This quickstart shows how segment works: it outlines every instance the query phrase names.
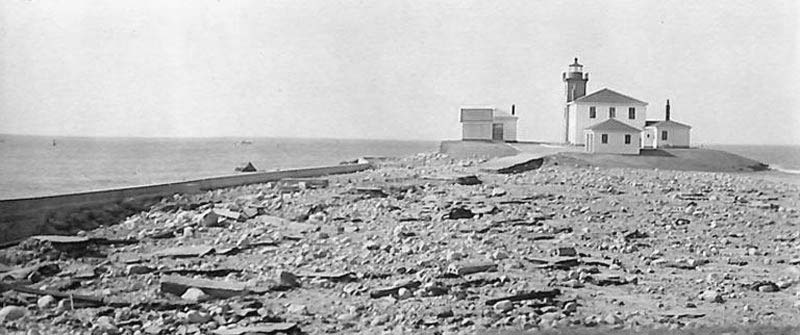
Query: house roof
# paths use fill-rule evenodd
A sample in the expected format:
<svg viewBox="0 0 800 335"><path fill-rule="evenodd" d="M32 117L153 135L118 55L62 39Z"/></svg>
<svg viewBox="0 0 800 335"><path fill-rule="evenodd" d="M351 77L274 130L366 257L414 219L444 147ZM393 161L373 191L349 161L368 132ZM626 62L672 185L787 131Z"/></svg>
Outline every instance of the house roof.
<svg viewBox="0 0 800 335"><path fill-rule="evenodd" d="M488 107L480 108L482 107L477 107L473 108L460 108L460 122L471 121L480 121L489 122L493 121L494 108Z"/></svg>
<svg viewBox="0 0 800 335"><path fill-rule="evenodd" d="M674 127L691 128L691 126L681 123L670 120L655 120L653 121L646 121L645 126L646 127Z"/></svg>
<svg viewBox="0 0 800 335"><path fill-rule="evenodd" d="M574 100L573 102L588 102L607 103L630 104L642 104L647 105L647 103L633 98L617 92L607 88L604 88L600 90L584 96Z"/></svg>
<svg viewBox="0 0 800 335"><path fill-rule="evenodd" d="M624 123L616 119L611 118L607 120L593 125L589 127L585 128L586 130L597 131L620 132L640 132L641 130L637 128Z"/></svg>

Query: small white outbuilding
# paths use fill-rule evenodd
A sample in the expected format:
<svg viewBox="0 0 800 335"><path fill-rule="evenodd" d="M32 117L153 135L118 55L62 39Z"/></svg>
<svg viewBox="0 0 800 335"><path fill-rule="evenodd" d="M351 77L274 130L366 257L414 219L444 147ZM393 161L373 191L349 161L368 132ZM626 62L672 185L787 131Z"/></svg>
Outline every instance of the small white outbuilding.
<svg viewBox="0 0 800 335"><path fill-rule="evenodd" d="M690 147L690 134L691 126L669 120L654 122L646 126L644 132L644 148L667 148L671 147L684 148Z"/></svg>
<svg viewBox="0 0 800 335"><path fill-rule="evenodd" d="M493 107L461 107L461 138L466 141L472 140L487 141L492 141L517 142L517 121L519 118L515 116L514 107L511 108L512 112L501 111Z"/></svg>
<svg viewBox="0 0 800 335"><path fill-rule="evenodd" d="M641 142L640 143L641 130L615 119L611 118L586 128L584 132L586 152L591 153L633 154L638 155L640 150Z"/></svg>
<svg viewBox="0 0 800 335"><path fill-rule="evenodd" d="M646 121L643 133L643 148L666 148L671 147L686 148L690 147L691 140L690 138L691 126L678 122L670 120L670 107L669 100L667 100L665 111L665 120Z"/></svg>
<svg viewBox="0 0 800 335"><path fill-rule="evenodd" d="M499 141L512 142L517 142L517 124L518 118L515 114L513 106L511 113L498 110L493 107L462 107L460 110L460 121L462 124L462 140L469 140Z"/></svg>

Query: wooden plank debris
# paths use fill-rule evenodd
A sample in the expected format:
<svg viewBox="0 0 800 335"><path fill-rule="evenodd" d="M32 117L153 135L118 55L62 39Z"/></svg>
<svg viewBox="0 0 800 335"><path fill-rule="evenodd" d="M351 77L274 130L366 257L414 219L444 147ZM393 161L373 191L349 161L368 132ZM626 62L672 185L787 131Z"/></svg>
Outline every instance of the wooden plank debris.
<svg viewBox="0 0 800 335"><path fill-rule="evenodd" d="M561 291L558 289L552 289L550 290L536 290L524 293L509 296L487 300L485 305L493 305L498 302L506 300L514 302L515 301L533 300L535 299L537 300L550 298L551 299L561 294Z"/></svg>
<svg viewBox="0 0 800 335"><path fill-rule="evenodd" d="M51 276L56 274L61 271L60 267L57 263L51 262L46 263L42 263L34 265L21 268L12 268L11 270L1 273L0 274L0 280L5 280L9 279L16 280L22 280L27 278L33 273L41 274L47 276Z"/></svg>
<svg viewBox="0 0 800 335"><path fill-rule="evenodd" d="M0 282L0 291L7 291L11 290L23 293L44 296L49 295L56 298L65 299L87 303L94 306L110 305L112 303L105 301L102 297L74 294L57 291L37 289L25 286L12 284L8 283ZM126 306L126 303L115 303L114 305L119 307Z"/></svg>
<svg viewBox="0 0 800 335"><path fill-rule="evenodd" d="M363 186L359 187L356 187L351 190L350 193L361 194L366 195L372 197L378 197L383 198L388 196L388 195L382 188L376 187L370 187Z"/></svg>
<svg viewBox="0 0 800 335"><path fill-rule="evenodd" d="M218 208L214 208L213 211L219 216L227 218L236 221L240 219L241 215L241 213L234 211L226 209Z"/></svg>
<svg viewBox="0 0 800 335"><path fill-rule="evenodd" d="M316 278L336 281L353 280L355 276L354 272L341 271L337 272L298 272L296 275L299 277L312 278Z"/></svg>
<svg viewBox="0 0 800 335"><path fill-rule="evenodd" d="M454 182L457 184L462 185L477 185L482 184L482 182L477 176L473 175L467 175L469 176L465 176L457 177Z"/></svg>
<svg viewBox="0 0 800 335"><path fill-rule="evenodd" d="M184 246L180 247L175 247L162 250L152 253L152 256L160 258L169 257L179 258L196 257L201 257L210 254L214 252L214 247L210 246Z"/></svg>
<svg viewBox="0 0 800 335"><path fill-rule="evenodd" d="M596 274L589 277L588 281L595 285L600 286L612 286L624 285L630 283L635 283L638 281L635 276L631 278L626 278L616 274Z"/></svg>
<svg viewBox="0 0 800 335"><path fill-rule="evenodd" d="M223 329L217 329L211 332L217 335L232 335L255 334L272 334L278 332L287 332L291 331L297 327L297 323L264 323L260 324L243 327Z"/></svg>
<svg viewBox="0 0 800 335"><path fill-rule="evenodd" d="M496 158L480 165L479 169L482 171L504 174L508 174L519 173L531 170L537 169L543 165L544 159L542 155L538 154L525 153L521 153L516 155Z"/></svg>
<svg viewBox="0 0 800 335"><path fill-rule="evenodd" d="M692 270L699 266L707 263L709 261L703 260L697 260L691 259L685 260L681 260L669 261L663 263L663 266L667 267Z"/></svg>
<svg viewBox="0 0 800 335"><path fill-rule="evenodd" d="M553 254L556 256L565 257L574 257L578 255L576 250L572 247L558 247L554 250Z"/></svg>
<svg viewBox="0 0 800 335"><path fill-rule="evenodd" d="M543 258L525 258L529 261L535 264L533 267L543 269L568 269L579 265L580 263L579 258L577 257L555 256L557 257Z"/></svg>
<svg viewBox="0 0 800 335"><path fill-rule="evenodd" d="M167 275L200 275L212 277L221 277L226 276L232 273L240 273L244 270L238 269L230 269L226 268L216 269L193 269L187 268L185 269L168 269L159 271L159 273Z"/></svg>
<svg viewBox="0 0 800 335"><path fill-rule="evenodd" d="M90 239L89 237L75 236L51 235L37 235L30 238L42 242L48 242L54 244L78 244L89 243Z"/></svg>
<svg viewBox="0 0 800 335"><path fill-rule="evenodd" d="M709 199L707 195L702 193L680 193L675 196L677 199L691 201L704 201Z"/></svg>
<svg viewBox="0 0 800 335"><path fill-rule="evenodd" d="M197 288L201 290L209 296L220 298L227 298L245 294L249 291L244 283L228 281L219 281L204 279L198 279L179 276L171 275L161 278L161 291L181 296L188 288Z"/></svg>
<svg viewBox="0 0 800 335"><path fill-rule="evenodd" d="M648 236L650 235L645 232L640 232L638 229L631 232L624 234L623 238L627 241L633 240L636 239L645 238L650 237Z"/></svg>
<svg viewBox="0 0 800 335"><path fill-rule="evenodd" d="M409 281L405 282L399 283L393 286L383 288L379 288L374 290L369 294L373 298L379 298L383 297L397 294L401 288L409 289L418 287L422 284L418 281Z"/></svg>
<svg viewBox="0 0 800 335"><path fill-rule="evenodd" d="M480 262L477 263L451 264L448 269L450 273L451 272L461 276L482 272L492 272L497 271L498 265L494 263L488 262Z"/></svg>
<svg viewBox="0 0 800 335"><path fill-rule="evenodd" d="M699 318L703 317L707 314L700 311L685 309L679 309L675 310L662 312L660 316L677 319L684 318Z"/></svg>

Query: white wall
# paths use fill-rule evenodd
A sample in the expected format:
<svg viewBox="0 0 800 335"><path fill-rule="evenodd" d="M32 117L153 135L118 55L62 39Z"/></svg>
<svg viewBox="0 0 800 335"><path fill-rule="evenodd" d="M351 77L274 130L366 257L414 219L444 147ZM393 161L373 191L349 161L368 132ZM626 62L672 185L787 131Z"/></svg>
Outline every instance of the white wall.
<svg viewBox="0 0 800 335"><path fill-rule="evenodd" d="M655 130L653 127L648 127L646 128L645 128L642 135L643 137L643 147L652 148L656 147L655 146L656 135Z"/></svg>
<svg viewBox="0 0 800 335"><path fill-rule="evenodd" d="M655 138L654 146L655 148L676 147L690 147L690 128L669 126L666 127L662 126L654 127L647 128L653 130ZM667 140L662 140L662 131L667 131L668 133Z"/></svg>
<svg viewBox="0 0 800 335"><path fill-rule="evenodd" d="M481 121L479 122L462 122L462 139L467 140L492 140L492 121Z"/></svg>
<svg viewBox="0 0 800 335"><path fill-rule="evenodd" d="M498 118L494 123L503 123L503 141L517 141L517 119L511 118Z"/></svg>
<svg viewBox="0 0 800 335"><path fill-rule="evenodd" d="M615 119L639 129L643 129L645 124L646 116L646 105L640 104L612 104L576 102L570 105L570 143L580 145L584 144L584 136L583 132L585 128L595 124L609 119L609 107L616 107L616 115ZM628 119L628 107L636 107L636 112L635 119ZM596 106L596 119L589 119L589 106Z"/></svg>
<svg viewBox="0 0 800 335"><path fill-rule="evenodd" d="M640 144L640 132L634 132L629 133L625 132L606 132L586 130L583 137L585 138L585 133L593 134L594 140L591 152L596 153L632 154L639 154ZM626 134L631 136L631 144L624 144L624 138ZM608 143L606 144L601 143L602 139L602 134L608 134Z"/></svg>
<svg viewBox="0 0 800 335"><path fill-rule="evenodd" d="M577 120L576 111L576 104L572 104L568 106L569 114L568 118L569 122L568 131L568 143L575 144L579 143L583 143L583 139L577 139L583 132L583 128L577 128L576 124Z"/></svg>

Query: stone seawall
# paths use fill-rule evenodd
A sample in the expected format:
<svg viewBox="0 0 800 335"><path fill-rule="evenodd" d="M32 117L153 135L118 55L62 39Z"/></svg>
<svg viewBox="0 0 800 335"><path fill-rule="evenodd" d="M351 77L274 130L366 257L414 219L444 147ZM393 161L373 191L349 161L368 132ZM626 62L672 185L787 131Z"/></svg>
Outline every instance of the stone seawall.
<svg viewBox="0 0 800 335"><path fill-rule="evenodd" d="M9 243L37 234L73 234L80 230L89 230L101 226L118 222L131 214L144 209L158 202L163 197L179 193L189 194L215 189L275 181L285 178L304 178L335 174L352 173L370 168L371 164L352 164L344 165L251 173L207 178L189 181L112 189L42 197L5 200L0 200L0 243Z"/></svg>

